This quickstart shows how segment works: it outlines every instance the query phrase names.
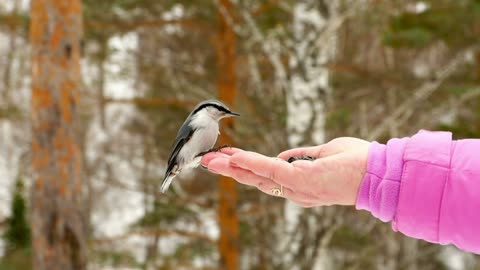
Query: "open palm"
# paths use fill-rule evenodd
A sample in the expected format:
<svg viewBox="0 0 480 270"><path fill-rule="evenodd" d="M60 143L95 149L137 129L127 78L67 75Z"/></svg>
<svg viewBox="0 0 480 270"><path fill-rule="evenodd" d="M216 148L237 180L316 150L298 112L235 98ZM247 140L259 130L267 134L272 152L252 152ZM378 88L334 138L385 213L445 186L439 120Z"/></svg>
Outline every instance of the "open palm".
<svg viewBox="0 0 480 270"><path fill-rule="evenodd" d="M234 178L240 183L256 187L267 194L272 195L272 190L283 186L283 197L305 207L336 204L343 205L354 205L359 186L365 172L370 142L354 138L344 137L335 139L325 144L317 146L291 149L281 153L276 157L268 157L255 152L246 151L236 148L224 148L219 152L206 154L202 160L202 165L206 167L213 172ZM315 157L315 161L300 160L289 163L285 160L291 157L297 157L304 155Z"/></svg>

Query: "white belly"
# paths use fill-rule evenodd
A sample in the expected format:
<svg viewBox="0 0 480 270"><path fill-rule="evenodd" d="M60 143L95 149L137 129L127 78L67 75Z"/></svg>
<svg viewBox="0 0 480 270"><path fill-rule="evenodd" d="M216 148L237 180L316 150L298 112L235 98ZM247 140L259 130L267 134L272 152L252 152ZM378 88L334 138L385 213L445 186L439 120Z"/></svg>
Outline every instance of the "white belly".
<svg viewBox="0 0 480 270"><path fill-rule="evenodd" d="M218 137L219 131L218 123L212 121L212 125L206 128L202 128L196 131L190 139L182 148L179 154L180 157L183 157L183 160L178 159L179 163L183 163L184 164L180 167L189 168L197 167L200 163L201 157L197 157L197 155L203 152L210 150L214 146L216 141Z"/></svg>

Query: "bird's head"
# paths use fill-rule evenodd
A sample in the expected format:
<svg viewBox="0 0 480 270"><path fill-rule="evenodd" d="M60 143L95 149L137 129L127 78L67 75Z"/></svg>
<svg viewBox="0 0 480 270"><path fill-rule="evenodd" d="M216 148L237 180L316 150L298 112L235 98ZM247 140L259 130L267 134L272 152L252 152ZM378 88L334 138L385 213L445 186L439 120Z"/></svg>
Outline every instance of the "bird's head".
<svg viewBox="0 0 480 270"><path fill-rule="evenodd" d="M240 116L240 114L231 111L226 105L219 101L215 100L207 100L197 105L197 107L193 110L192 115L193 116L197 115L198 114L204 114L218 121L223 118L228 117L236 116Z"/></svg>

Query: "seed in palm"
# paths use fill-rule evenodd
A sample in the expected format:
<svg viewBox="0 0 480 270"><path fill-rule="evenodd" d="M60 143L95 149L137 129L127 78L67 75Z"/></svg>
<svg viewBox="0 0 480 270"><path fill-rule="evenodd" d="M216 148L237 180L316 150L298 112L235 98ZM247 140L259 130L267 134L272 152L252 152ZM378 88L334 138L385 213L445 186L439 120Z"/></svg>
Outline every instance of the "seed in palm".
<svg viewBox="0 0 480 270"><path fill-rule="evenodd" d="M287 162L291 163L299 160L306 160L313 161L317 159L314 157L309 156L307 155L303 155L305 156L293 157L288 158Z"/></svg>

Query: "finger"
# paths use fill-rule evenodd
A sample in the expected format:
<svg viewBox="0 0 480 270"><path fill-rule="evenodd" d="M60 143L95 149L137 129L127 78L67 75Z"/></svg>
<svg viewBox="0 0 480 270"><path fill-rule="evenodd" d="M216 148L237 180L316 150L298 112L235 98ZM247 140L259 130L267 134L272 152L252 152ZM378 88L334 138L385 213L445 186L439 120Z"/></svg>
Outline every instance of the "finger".
<svg viewBox="0 0 480 270"><path fill-rule="evenodd" d="M322 146L314 146L310 147L304 147L291 149L280 153L277 157L282 159L287 160L291 157L298 157L307 155L308 156L316 157L320 157Z"/></svg>
<svg viewBox="0 0 480 270"><path fill-rule="evenodd" d="M226 148L223 148L218 151L210 152L202 156L201 163L204 167L207 167L209 162L213 159L219 157L228 157L235 153L243 151L242 149L229 147L224 147Z"/></svg>
<svg viewBox="0 0 480 270"><path fill-rule="evenodd" d="M234 179L238 182L242 184L255 187L261 191L269 195L274 196L278 196L274 194L272 190L281 188L279 184L269 179L262 177L244 169L236 167L232 167L230 163L227 159L222 158L218 158L211 161L209 165L209 169L218 173ZM278 197L282 197L288 199L301 206L306 207L311 207L317 204L311 197L305 194L300 192L296 192L292 190L287 187L282 187L283 194Z"/></svg>
<svg viewBox="0 0 480 270"><path fill-rule="evenodd" d="M234 166L242 168L248 170L257 175L270 179L277 183L292 189L292 182L298 178L298 172L293 165L281 159L268 157L254 152L245 151L234 154L230 159L230 163ZM296 186L300 183L295 183Z"/></svg>
<svg viewBox="0 0 480 270"><path fill-rule="evenodd" d="M307 201L303 201L289 200L291 201L295 204L301 207L306 208L310 208L315 206L319 206L318 204L313 202Z"/></svg>
<svg viewBox="0 0 480 270"><path fill-rule="evenodd" d="M271 180L254 174L247 170L236 167L231 166L229 159L221 158L217 158L212 160L208 165L208 169L213 172L227 176L235 178L239 183L243 184L258 187L259 183L266 180L271 181Z"/></svg>
<svg viewBox="0 0 480 270"><path fill-rule="evenodd" d="M231 156L232 155L239 152L244 152L244 150L238 148L230 147L225 147L223 148L222 148L218 151L220 152Z"/></svg>
<svg viewBox="0 0 480 270"><path fill-rule="evenodd" d="M207 167L208 167L208 165L211 161L212 160L216 158L230 158L230 155L225 154L220 152L211 152L202 156L201 163L202 166Z"/></svg>

